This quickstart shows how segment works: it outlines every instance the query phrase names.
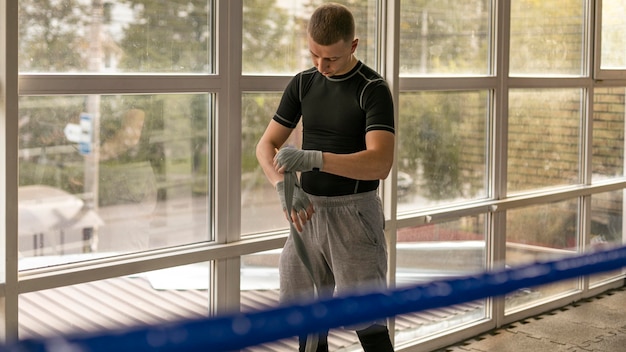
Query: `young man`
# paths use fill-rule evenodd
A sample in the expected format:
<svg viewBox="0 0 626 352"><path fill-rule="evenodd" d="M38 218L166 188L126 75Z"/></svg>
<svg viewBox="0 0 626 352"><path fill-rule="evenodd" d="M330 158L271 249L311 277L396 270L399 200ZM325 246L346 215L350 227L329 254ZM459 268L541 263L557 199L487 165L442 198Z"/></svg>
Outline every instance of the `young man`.
<svg viewBox="0 0 626 352"><path fill-rule="evenodd" d="M256 153L258 160L268 179L277 189L288 219L292 230L283 250L279 265L282 302L313 298L316 293L321 297L339 293L386 289L387 255L384 233L384 216L377 190L381 179L386 178L392 165L395 139L393 102L389 87L382 77L355 57L358 41L355 35L354 19L350 11L341 4L327 3L316 9L309 22L307 32L309 48L314 67L297 74L286 88L277 111L257 145ZM383 320L354 327L365 352L382 352L393 351L388 330ZM303 124L302 149L281 148L301 119ZM325 333L320 335L317 351L329 351ZM284 182L296 172L301 172L301 179L291 193L293 182ZM306 337L300 337L300 351L305 351Z"/></svg>

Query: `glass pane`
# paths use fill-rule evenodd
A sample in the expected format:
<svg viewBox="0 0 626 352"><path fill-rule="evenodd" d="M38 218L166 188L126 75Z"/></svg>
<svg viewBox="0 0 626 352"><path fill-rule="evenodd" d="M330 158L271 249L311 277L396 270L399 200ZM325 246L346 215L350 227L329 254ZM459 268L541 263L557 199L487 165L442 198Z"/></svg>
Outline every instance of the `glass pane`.
<svg viewBox="0 0 626 352"><path fill-rule="evenodd" d="M278 266L281 249L241 256L241 311L246 312L272 309L279 305L279 279ZM357 336L354 331L339 328L329 330L328 342L330 351L357 351L360 347ZM298 341L296 337L292 337L267 343L263 346L255 346L241 350L243 352L266 351L298 351Z"/></svg>
<svg viewBox="0 0 626 352"><path fill-rule="evenodd" d="M537 261L552 260L577 254L578 246L577 236L578 230L578 199L564 201L521 208L507 211L507 230L506 267L515 267L530 264ZM535 304L542 303L570 291L579 289L577 279L572 279L530 288L524 288L507 295L505 302L505 313Z"/></svg>
<svg viewBox="0 0 626 352"><path fill-rule="evenodd" d="M214 11L213 0L184 0L160 1L138 0L133 1L115 0L101 0L81 1L77 0L55 1L19 0L19 68L20 72L95 72L118 73L136 72L145 73L213 73Z"/></svg>
<svg viewBox="0 0 626 352"><path fill-rule="evenodd" d="M412 286L436 280L441 280L479 273L485 271L486 255L485 216L481 214L476 216L470 216L451 221L408 228L399 228L397 238L396 279L398 287ZM424 338L429 335L442 333L443 329L453 329L472 321L477 321L486 317L486 309L484 300L480 300L439 309L400 315L396 317L396 344L419 338Z"/></svg>
<svg viewBox="0 0 626 352"><path fill-rule="evenodd" d="M279 284L278 261L282 250L278 249L241 256L240 284L241 290L241 311L246 312L261 311L276 308L279 304ZM266 344L268 350L280 350L281 347L286 350L297 350L298 342L296 337L272 342ZM253 347L248 349L243 349L244 352L258 350Z"/></svg>
<svg viewBox="0 0 626 352"><path fill-rule="evenodd" d="M600 250L623 245L626 241L623 230L624 206L624 190L616 191L592 195L591 226L591 232L587 238L588 251ZM601 273L591 276L590 283L593 286L611 280L618 278L624 271L620 269L614 271Z"/></svg>
<svg viewBox="0 0 626 352"><path fill-rule="evenodd" d="M511 90L509 97L508 163L508 192L517 192L554 186L574 184L578 183L579 171L580 131L582 111L581 91L577 89L530 89L526 90Z"/></svg>
<svg viewBox="0 0 626 352"><path fill-rule="evenodd" d="M125 277L120 277L23 294L19 295L19 339L55 338L64 335L79 335L91 333L102 333L108 330L114 330L175 322L182 320L205 318L209 316L209 287L210 277L209 262L189 265L142 273Z"/></svg>
<svg viewBox="0 0 626 352"><path fill-rule="evenodd" d="M285 219L276 191L266 178L256 158L255 151L256 145L276 111L283 93L244 93L242 99L242 109L243 113L242 128L242 169L241 192L241 234L254 234L288 228L288 224ZM300 141L296 140L299 133L293 133L285 144L300 146ZM302 127L298 124L297 129Z"/></svg>
<svg viewBox="0 0 626 352"><path fill-rule="evenodd" d="M585 18L587 1L581 0L547 1L521 0L511 0L510 69L510 75L556 75L579 76L584 72L584 58L586 50L584 50Z"/></svg>
<svg viewBox="0 0 626 352"><path fill-rule="evenodd" d="M609 178L624 176L624 147L625 143L624 136L626 127L624 122L626 114L626 89L622 87L609 87L605 88L595 88L594 95L593 136L593 143L592 147L593 155L593 181Z"/></svg>
<svg viewBox="0 0 626 352"><path fill-rule="evenodd" d="M400 48L400 75L428 75L435 74L486 75L491 73L490 63L492 10L490 0L449 1L401 0Z"/></svg>
<svg viewBox="0 0 626 352"><path fill-rule="evenodd" d="M422 207L484 198L488 195L486 185L488 176L486 170L488 143L489 93L484 91L455 92L402 92L399 99L399 121L397 129L398 149L397 156L399 173L398 182L398 212L409 211Z"/></svg>
<svg viewBox="0 0 626 352"><path fill-rule="evenodd" d="M43 266L60 261L71 261L211 240L208 224L209 168L210 143L208 139L213 97L207 94L188 95L78 96L26 97L20 98L19 169L19 232L20 268Z"/></svg>
<svg viewBox="0 0 626 352"><path fill-rule="evenodd" d="M626 23L624 20L624 14L626 14L626 1L622 0L602 0L602 17L601 40L601 69L626 69L626 57L624 54L624 49L626 46Z"/></svg>
<svg viewBox="0 0 626 352"><path fill-rule="evenodd" d="M286 1L272 0L243 0L243 41L242 45L243 55L242 69L244 74L293 74L312 65L308 48L306 33L306 25L314 9L325 1L318 0L307 1L303 0ZM359 59L374 68L377 67L378 25L380 18L378 11L378 1L374 0L358 1L341 0L335 2L347 5L354 15L356 28L356 36L360 39L356 55Z"/></svg>

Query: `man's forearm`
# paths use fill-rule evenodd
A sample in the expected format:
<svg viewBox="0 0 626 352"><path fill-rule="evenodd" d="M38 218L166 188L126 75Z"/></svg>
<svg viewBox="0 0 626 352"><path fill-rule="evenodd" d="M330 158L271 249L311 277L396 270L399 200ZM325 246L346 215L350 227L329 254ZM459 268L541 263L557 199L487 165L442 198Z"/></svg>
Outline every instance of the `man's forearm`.
<svg viewBox="0 0 626 352"><path fill-rule="evenodd" d="M283 175L276 171L273 165L273 159L276 153L276 149L274 146L262 143L258 143L256 150L257 159L266 177L271 184L275 187L277 183L283 180Z"/></svg>
<svg viewBox="0 0 626 352"><path fill-rule="evenodd" d="M324 166L322 171L340 176L361 180L374 180L385 179L388 175L393 161L393 157L388 157L372 151L363 151L351 154L345 154L323 153Z"/></svg>

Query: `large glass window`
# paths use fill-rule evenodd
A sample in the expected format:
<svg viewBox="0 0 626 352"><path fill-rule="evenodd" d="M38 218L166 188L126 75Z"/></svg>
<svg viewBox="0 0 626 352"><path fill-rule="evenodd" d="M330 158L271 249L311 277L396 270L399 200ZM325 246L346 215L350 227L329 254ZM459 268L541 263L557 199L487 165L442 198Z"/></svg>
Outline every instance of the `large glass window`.
<svg viewBox="0 0 626 352"><path fill-rule="evenodd" d="M293 74L311 65L310 55L307 42L306 29L309 17L313 10L324 2L319 0L307 1L302 0L288 1L243 0L243 15L242 70L244 74ZM377 53L379 33L379 9L377 0L355 1L340 0L335 2L349 6L355 18L356 36L360 39L356 54L358 58L374 68L378 66Z"/></svg>
<svg viewBox="0 0 626 352"><path fill-rule="evenodd" d="M617 69L626 70L626 57L624 54L624 47L626 47L626 23L624 20L624 15L626 12L626 2L622 0L602 0L602 10L601 47L601 69L609 69L607 70Z"/></svg>
<svg viewBox="0 0 626 352"><path fill-rule="evenodd" d="M586 18L586 0L549 1L513 0L511 4L510 75L552 75L581 76L585 71L585 50L583 50Z"/></svg>
<svg viewBox="0 0 626 352"><path fill-rule="evenodd" d="M593 138L593 143L592 147L593 155L593 180L596 181L608 178L620 177L624 175L624 146L625 142L624 135L626 126L624 120L626 112L626 95L624 87L612 87L608 88L596 88L594 92Z"/></svg>
<svg viewBox="0 0 626 352"><path fill-rule="evenodd" d="M167 1L133 0L49 1L44 4L35 0L19 1L20 16L19 37L19 72L88 72L115 73L119 72L160 73L214 73L214 55L213 0L183 0Z"/></svg>
<svg viewBox="0 0 626 352"><path fill-rule="evenodd" d="M281 93L244 93L242 100L243 114L242 131L242 148L243 152L242 160L241 197L241 234L255 234L288 228L288 224L284 216L276 189L270 184L258 163L255 153L256 145L268 124L274 115L281 97ZM286 144L297 146L301 145L300 136L297 130L290 137Z"/></svg>
<svg viewBox="0 0 626 352"><path fill-rule="evenodd" d="M8 288L0 292L0 315L6 323L7 338L34 338L101 331L205 316L239 307L245 312L278 305L278 256L288 228L275 190L267 181L255 157L255 146L276 110L284 87L294 73L311 66L306 37L307 17L324 0L58 0L54 1L18 0L18 21L0 24L0 67L19 74L19 83L6 79L6 109L0 102L0 119L9 126L19 125L18 146L9 135L5 160L18 159L18 169L6 168L7 187L18 174L18 200L7 200L6 209L18 212L18 231L0 242L1 258L14 258L21 273L14 273L15 263L6 262ZM399 288L501 266L488 260L504 257L503 266L512 267L623 244L625 89L620 79L625 71L624 0L505 1L489 0L339 0L354 12L359 42L356 57L382 73L399 72L400 77L388 77L397 100L396 152L393 173L398 199L389 199L388 181L381 184L390 242L392 280ZM434 310L398 315L393 322L396 346L408 350L452 342L455 333L493 327L494 317L503 317L503 325L548 303L563 302L618 284L625 272L615 271L518 290L503 297L504 305L482 300ZM331 329L331 350L359 349L357 337L351 330ZM145 266L166 267L179 258L222 261L144 272ZM295 337L248 349L296 350ZM75 285L59 287L59 269L71 270ZM101 259L94 270L108 278L94 281L90 259ZM495 66L508 59L508 75ZM299 146L300 129L288 143ZM592 67L599 70L597 80L589 80ZM15 10L5 0L1 12ZM588 27L594 14L599 28ZM389 57L398 52L399 68Z"/></svg>
<svg viewBox="0 0 626 352"><path fill-rule="evenodd" d="M517 192L557 186L575 184L579 182L580 131L582 111L582 91L577 89L517 89L511 91L509 97L508 165L508 192Z"/></svg>
<svg viewBox="0 0 626 352"><path fill-rule="evenodd" d="M19 339L56 338L60 336L102 333L106 331L142 327L189 319L196 319L207 317L209 313L209 302L210 262L139 273L129 276L96 281L23 294L19 298Z"/></svg>
<svg viewBox="0 0 626 352"><path fill-rule="evenodd" d="M402 55L400 55L400 71L402 75L486 75L491 73L491 20L492 2L487 0L452 1L401 0L400 42Z"/></svg>
<svg viewBox="0 0 626 352"><path fill-rule="evenodd" d="M594 194L591 198L592 204L590 233L587 238L587 251L602 250L623 245L626 241L624 234L624 190ZM613 280L623 273L623 268L609 272L600 273L591 277L590 281L590 285L597 285L609 280Z"/></svg>
<svg viewBox="0 0 626 352"><path fill-rule="evenodd" d="M487 167L489 112L489 93L484 91L447 91L443 92L402 92L399 101L399 122L397 127L398 151L398 212L409 211L428 206L485 198L487 194Z"/></svg>
<svg viewBox="0 0 626 352"><path fill-rule="evenodd" d="M397 237L396 284L399 287L415 285L437 280L468 275L484 271L486 260L486 235L485 216L481 214L476 216L470 216L446 222L399 229ZM484 301L475 301L441 310L404 314L396 317L396 343L401 343L411 339L422 338L430 334L441 333L443 329L453 329L462 324L483 319L486 313Z"/></svg>
<svg viewBox="0 0 626 352"><path fill-rule="evenodd" d="M554 260L564 256L575 255L579 246L578 237L578 211L579 203L577 198L563 201L514 209L507 212L506 227L507 238L506 245L506 265L511 268L544 260ZM544 302L556 296L579 289L578 280L574 279L547 284L539 287L526 288L512 293L506 297L505 310L509 312L544 301Z"/></svg>
<svg viewBox="0 0 626 352"><path fill-rule="evenodd" d="M208 139L212 114L213 96L205 94L127 95L24 97L20 98L19 201L19 247L23 262L30 256L54 256L85 253L101 256L126 253L211 240L208 223L209 187L209 156L212 149ZM67 256L68 260L76 260L75 256Z"/></svg>

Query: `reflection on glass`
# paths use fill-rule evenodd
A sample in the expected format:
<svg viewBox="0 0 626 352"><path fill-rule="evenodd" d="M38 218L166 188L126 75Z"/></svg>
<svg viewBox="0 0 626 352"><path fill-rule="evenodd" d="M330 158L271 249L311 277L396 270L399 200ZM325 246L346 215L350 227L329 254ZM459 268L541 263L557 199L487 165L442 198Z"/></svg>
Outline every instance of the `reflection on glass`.
<svg viewBox="0 0 626 352"><path fill-rule="evenodd" d="M586 242L588 251L601 250L623 245L626 241L623 229L624 205L624 190L591 195L592 204L591 217L591 231L587 238ZM617 270L609 272L599 273L590 277L590 286L604 283L609 280L614 280L622 274L623 270Z"/></svg>
<svg viewBox="0 0 626 352"><path fill-rule="evenodd" d="M626 2L622 0L602 0L602 7L601 50L601 69L626 69L626 57L624 54L624 47L626 47L626 23L624 20L624 15L626 12Z"/></svg>
<svg viewBox="0 0 626 352"><path fill-rule="evenodd" d="M24 97L20 99L19 166L19 231L20 269L50 265L60 261L72 261L211 240L208 228L208 172L210 145L208 141L211 95L68 96L42 97Z"/></svg>
<svg viewBox="0 0 626 352"><path fill-rule="evenodd" d="M93 333L102 333L108 330L114 330L175 322L182 320L206 318L209 314L209 288L210 276L209 263L194 264L141 273L130 276L109 279L22 294L19 297L19 339L34 339L55 338L59 336L78 335Z"/></svg>
<svg viewBox="0 0 626 352"><path fill-rule="evenodd" d="M242 44L243 56L242 69L244 74L294 74L302 69L310 67L311 63L306 36L306 26L310 16L314 9L325 1L318 0L308 1L301 0L287 1L243 0L243 29ZM340 0L335 2L344 4L349 7L355 17L356 35L360 39L356 55L359 59L372 67L377 67L376 51L378 35L377 30L377 24L380 19L378 12L378 0L357 1Z"/></svg>
<svg viewBox="0 0 626 352"><path fill-rule="evenodd" d="M580 136L580 128L582 116L581 105L582 92L577 89L531 89L526 90L511 90L509 98L508 163L508 192L517 192L556 186L575 184L578 182L579 168Z"/></svg>
<svg viewBox="0 0 626 352"><path fill-rule="evenodd" d="M483 272L485 268L486 258L486 233L485 216L481 214L476 216L469 216L442 223L399 229L397 240L397 262L396 281L398 287L417 285L436 280L441 280ZM396 317L396 342L405 342L413 339L422 338L434 333L440 334L443 326L452 330L460 325L485 318L486 311L484 301L480 300L446 308L445 311L437 310L400 315Z"/></svg>
<svg viewBox="0 0 626 352"><path fill-rule="evenodd" d="M288 224L283 214L279 199L275 189L266 178L256 158L255 151L256 146L267 125L274 115L278 106L282 93L245 93L242 98L242 166L241 195L241 234L255 234L288 228ZM300 146L302 141L298 140L299 133L293 133L286 143L287 145ZM297 129L301 128L299 124Z"/></svg>
<svg viewBox="0 0 626 352"><path fill-rule="evenodd" d="M488 127L489 103L488 92L483 91L469 92L402 92L399 99L399 122L396 129L398 142L398 211L409 211L428 206L483 198L487 196L486 184L487 180L486 166L488 146Z"/></svg>
<svg viewBox="0 0 626 352"><path fill-rule="evenodd" d="M489 55L491 47L491 26L492 16L491 1L483 0L457 1L429 1L401 0L400 48L400 75L456 74L465 75L471 74L484 75L491 73Z"/></svg>
<svg viewBox="0 0 626 352"><path fill-rule="evenodd" d="M20 25L19 72L99 72L116 73L120 72L163 73L214 73L213 44L215 35L213 26L214 8L212 0L139 1L107 0L80 1L76 0L43 2L32 0L19 1Z"/></svg>
<svg viewBox="0 0 626 352"><path fill-rule="evenodd" d="M553 260L567 256L576 255L579 245L577 241L578 225L578 199L573 199L564 201L545 204L510 210L507 212L506 229L507 236L506 253L506 267L514 267L531 264L538 261ZM573 279L530 288L524 288L506 295L505 313L535 304L544 303L555 297L579 288L577 279Z"/></svg>
<svg viewBox="0 0 626 352"><path fill-rule="evenodd" d="M583 74L583 68L585 52L583 49L585 29L585 21L587 1L582 0L548 1L516 0L511 2L510 75L556 75L579 76Z"/></svg>
<svg viewBox="0 0 626 352"><path fill-rule="evenodd" d="M595 181L613 177L620 177L624 175L624 140L626 108L625 109L626 93L625 88L621 87L609 87L605 88L595 88L594 93L593 132L593 144L592 148L593 156L592 162L593 168L593 180Z"/></svg>

